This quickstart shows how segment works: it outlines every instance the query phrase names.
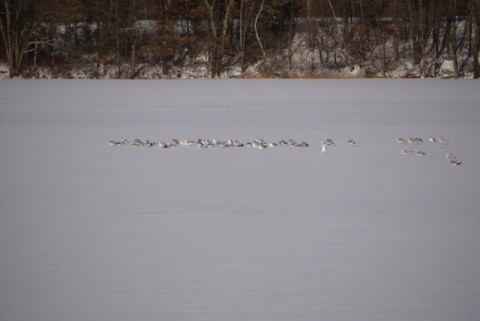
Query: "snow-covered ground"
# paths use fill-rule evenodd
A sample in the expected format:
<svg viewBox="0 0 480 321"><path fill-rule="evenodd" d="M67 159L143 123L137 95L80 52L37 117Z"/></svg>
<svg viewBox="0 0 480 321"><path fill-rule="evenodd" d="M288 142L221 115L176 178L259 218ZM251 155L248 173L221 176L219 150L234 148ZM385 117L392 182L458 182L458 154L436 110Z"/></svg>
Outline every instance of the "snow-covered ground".
<svg viewBox="0 0 480 321"><path fill-rule="evenodd" d="M480 98L478 82L467 80L204 80L182 81L41 81L11 80L0 83L0 321L174 320L217 321L257 320L274 321L373 321L396 320L477 321L480 315ZM291 139L311 144L306 148L259 148L131 147L134 138L168 142L174 139L238 139L246 143L260 137L268 142ZM400 145L396 138L422 137L425 143ZM463 164L453 167L445 157L446 153L454 153ZM321 140L332 138L336 144L321 154ZM451 144L429 143L428 136L449 138ZM426 151L426 156L401 155L401 149ZM130 139L129 146L110 147L108 141ZM357 141L355 148L346 144L349 138Z"/></svg>

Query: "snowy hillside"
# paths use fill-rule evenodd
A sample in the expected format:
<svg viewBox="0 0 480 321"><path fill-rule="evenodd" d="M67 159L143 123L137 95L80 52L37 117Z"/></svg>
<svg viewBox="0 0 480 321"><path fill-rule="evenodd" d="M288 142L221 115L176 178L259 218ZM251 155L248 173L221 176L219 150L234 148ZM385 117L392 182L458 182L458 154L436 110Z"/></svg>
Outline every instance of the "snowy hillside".
<svg viewBox="0 0 480 321"><path fill-rule="evenodd" d="M371 321L396 320L477 321L480 314L480 212L480 148L480 98L476 81L406 80L207 80L185 81L47 81L5 80L0 82L0 320L19 321L110 320L160 320ZM169 143L197 139L244 142L245 146L198 148L196 144L171 148L132 146L135 139ZM300 148L268 146L268 143L291 139L309 144ZM424 143L397 143L398 138L421 138ZM445 154L454 153L462 164L453 167ZM267 148L246 147L257 139L265 140ZM322 142L330 138L336 143L321 153ZM110 146L109 141L130 141L118 147ZM437 142L441 136L450 140L446 143ZM402 154L401 149L412 150L412 154Z"/></svg>

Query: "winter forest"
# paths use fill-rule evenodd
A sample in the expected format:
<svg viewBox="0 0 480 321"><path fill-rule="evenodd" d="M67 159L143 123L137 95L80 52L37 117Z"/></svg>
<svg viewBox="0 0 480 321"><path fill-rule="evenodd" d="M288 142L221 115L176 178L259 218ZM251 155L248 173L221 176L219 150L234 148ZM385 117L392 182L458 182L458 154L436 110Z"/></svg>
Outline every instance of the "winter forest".
<svg viewBox="0 0 480 321"><path fill-rule="evenodd" d="M0 78L103 78L126 79L174 78L440 78L480 78L480 0L2 0L0 4Z"/></svg>

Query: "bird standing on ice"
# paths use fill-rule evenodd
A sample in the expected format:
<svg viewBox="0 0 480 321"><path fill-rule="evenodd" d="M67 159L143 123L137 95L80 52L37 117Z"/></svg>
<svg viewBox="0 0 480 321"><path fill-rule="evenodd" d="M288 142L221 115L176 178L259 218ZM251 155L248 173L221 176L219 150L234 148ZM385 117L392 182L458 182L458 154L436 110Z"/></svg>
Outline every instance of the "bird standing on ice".
<svg viewBox="0 0 480 321"><path fill-rule="evenodd" d="M450 154L446 154L446 158L451 161L456 159L456 156L452 155L454 154L448 153Z"/></svg>
<svg viewBox="0 0 480 321"><path fill-rule="evenodd" d="M443 137L440 137L439 140L440 143L445 144L449 143L449 140Z"/></svg>
<svg viewBox="0 0 480 321"><path fill-rule="evenodd" d="M424 156L427 154L425 152L421 151L417 151L416 154L418 156Z"/></svg>
<svg viewBox="0 0 480 321"><path fill-rule="evenodd" d="M325 147L329 144L327 142L323 141L322 142L322 147L321 151L322 153L326 153L327 151L327 147Z"/></svg>
<svg viewBox="0 0 480 321"><path fill-rule="evenodd" d="M348 144L352 146L356 144L357 143L353 140L351 139L347 141Z"/></svg>
<svg viewBox="0 0 480 321"><path fill-rule="evenodd" d="M109 143L109 145L114 147L118 147L122 146L122 142L114 141L115 140L110 140Z"/></svg>
<svg viewBox="0 0 480 321"><path fill-rule="evenodd" d="M325 143L328 145L334 145L335 144L332 139L326 139Z"/></svg>

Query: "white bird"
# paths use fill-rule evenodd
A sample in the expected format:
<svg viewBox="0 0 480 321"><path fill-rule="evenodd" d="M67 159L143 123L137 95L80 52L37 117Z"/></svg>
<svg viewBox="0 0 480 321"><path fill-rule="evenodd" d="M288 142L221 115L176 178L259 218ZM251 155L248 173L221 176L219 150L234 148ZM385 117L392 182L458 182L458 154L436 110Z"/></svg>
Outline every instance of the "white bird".
<svg viewBox="0 0 480 321"><path fill-rule="evenodd" d="M436 141L434 137L430 137L429 140L430 142L435 143L436 143Z"/></svg>
<svg viewBox="0 0 480 321"><path fill-rule="evenodd" d="M406 142L406 140L405 139L400 137L401 138L397 138L397 142L401 144L405 144Z"/></svg>
<svg viewBox="0 0 480 321"><path fill-rule="evenodd" d="M292 147L296 147L294 146L298 143L293 139L288 139L288 145Z"/></svg>
<svg viewBox="0 0 480 321"><path fill-rule="evenodd" d="M443 137L440 137L439 140L440 143L445 144L449 143L449 140Z"/></svg>
<svg viewBox="0 0 480 321"><path fill-rule="evenodd" d="M347 141L348 144L352 146L356 144L357 143L353 140L351 139Z"/></svg>
<svg viewBox="0 0 480 321"><path fill-rule="evenodd" d="M446 154L446 158L451 161L455 160L456 158L457 157L450 153L448 154Z"/></svg>
<svg viewBox="0 0 480 321"><path fill-rule="evenodd" d="M451 160L450 163L452 166L457 166L462 164L462 162L457 160Z"/></svg>
<svg viewBox="0 0 480 321"><path fill-rule="evenodd" d="M145 146L145 142L142 140L137 138L137 140L136 138L132 144L132 146L139 147Z"/></svg>
<svg viewBox="0 0 480 321"><path fill-rule="evenodd" d="M402 148L401 152L403 155L412 154L412 151L411 150L403 149Z"/></svg>
<svg viewBox="0 0 480 321"><path fill-rule="evenodd" d="M195 141L189 140L188 139L186 140L180 141L180 145L185 146L189 146L195 143L193 142Z"/></svg>
<svg viewBox="0 0 480 321"><path fill-rule="evenodd" d="M122 143L120 142L111 140L110 142L109 140L109 145L114 147L118 147L122 146Z"/></svg>
<svg viewBox="0 0 480 321"><path fill-rule="evenodd" d="M329 144L327 142L323 141L322 142L322 147L321 151L322 153L326 153L327 151L327 147L325 147Z"/></svg>
<svg viewBox="0 0 480 321"><path fill-rule="evenodd" d="M424 156L427 154L425 152L421 151L417 151L416 154L418 156Z"/></svg>
<svg viewBox="0 0 480 321"><path fill-rule="evenodd" d="M263 149L267 147L267 144L261 139L257 139L253 141L252 146L252 147L256 148Z"/></svg>
<svg viewBox="0 0 480 321"><path fill-rule="evenodd" d="M419 144L423 143L423 140L420 138L409 138L408 141L409 143L414 144Z"/></svg>
<svg viewBox="0 0 480 321"><path fill-rule="evenodd" d="M332 139L326 139L325 143L328 145L334 145L334 143Z"/></svg>
<svg viewBox="0 0 480 321"><path fill-rule="evenodd" d="M158 143L159 147L163 148L167 148L168 147L167 143L163 142L165 141L161 141Z"/></svg>

